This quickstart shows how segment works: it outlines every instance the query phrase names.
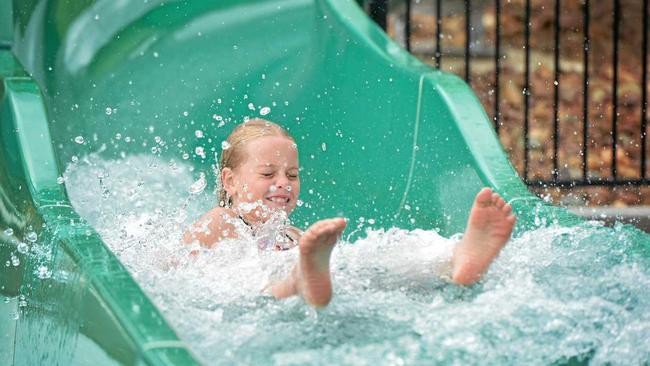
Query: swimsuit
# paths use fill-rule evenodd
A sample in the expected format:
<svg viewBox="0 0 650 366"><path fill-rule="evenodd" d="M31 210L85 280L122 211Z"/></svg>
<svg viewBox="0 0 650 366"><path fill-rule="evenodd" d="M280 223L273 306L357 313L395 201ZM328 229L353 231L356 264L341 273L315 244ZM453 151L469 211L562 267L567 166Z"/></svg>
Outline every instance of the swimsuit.
<svg viewBox="0 0 650 366"><path fill-rule="evenodd" d="M244 224L250 228L254 236L256 236L256 240L258 244L258 246L261 250L282 251L288 250L294 248L298 242L298 238L288 232L282 229L285 238L277 236L278 232L267 233L266 235L257 236L257 230L250 224L240 215L238 216Z"/></svg>

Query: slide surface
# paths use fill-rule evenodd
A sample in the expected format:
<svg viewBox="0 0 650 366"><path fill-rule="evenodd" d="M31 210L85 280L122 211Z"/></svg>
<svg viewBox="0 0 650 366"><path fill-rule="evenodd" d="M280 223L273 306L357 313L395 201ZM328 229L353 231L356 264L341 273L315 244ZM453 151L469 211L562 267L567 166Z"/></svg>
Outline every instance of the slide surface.
<svg viewBox="0 0 650 366"><path fill-rule="evenodd" d="M298 207L294 220L298 224L336 215L374 220L376 227L439 228L444 236L462 231L474 196L482 186L490 186L512 203L518 218L518 231L546 224L572 225L581 221L563 209L547 205L529 193L508 161L476 96L459 77L431 69L397 46L351 0L187 1L128 1L0 0L0 42L0 132L0 257L11 265L0 266L0 292L8 301L0 302L1 315L0 333L1 364L80 364L84 362L130 364L194 364L195 358L96 233L71 207L61 175L67 165L93 152L108 160L135 154L151 154L192 163L196 172L210 174L227 133L246 116L261 116L285 126L297 140L301 155L303 196L312 194L309 207Z"/></svg>

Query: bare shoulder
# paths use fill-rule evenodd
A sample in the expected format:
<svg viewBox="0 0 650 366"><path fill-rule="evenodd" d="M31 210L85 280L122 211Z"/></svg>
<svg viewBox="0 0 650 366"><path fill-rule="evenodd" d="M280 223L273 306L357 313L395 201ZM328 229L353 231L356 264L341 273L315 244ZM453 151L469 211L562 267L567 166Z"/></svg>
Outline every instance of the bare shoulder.
<svg viewBox="0 0 650 366"><path fill-rule="evenodd" d="M229 218L235 218L236 214L230 209L222 207L214 207L188 228L183 237L183 241L188 244L197 241L202 245L210 247L222 240L232 238L237 238L235 227L230 222Z"/></svg>

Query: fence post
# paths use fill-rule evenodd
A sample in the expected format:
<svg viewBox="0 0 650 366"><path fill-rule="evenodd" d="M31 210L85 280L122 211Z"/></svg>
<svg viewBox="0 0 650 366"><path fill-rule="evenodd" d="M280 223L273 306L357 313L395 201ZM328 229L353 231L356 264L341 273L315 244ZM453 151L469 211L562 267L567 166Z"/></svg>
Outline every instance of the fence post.
<svg viewBox="0 0 650 366"><path fill-rule="evenodd" d="M387 27L388 0L369 0L368 5L369 3L369 7L370 17L385 31Z"/></svg>

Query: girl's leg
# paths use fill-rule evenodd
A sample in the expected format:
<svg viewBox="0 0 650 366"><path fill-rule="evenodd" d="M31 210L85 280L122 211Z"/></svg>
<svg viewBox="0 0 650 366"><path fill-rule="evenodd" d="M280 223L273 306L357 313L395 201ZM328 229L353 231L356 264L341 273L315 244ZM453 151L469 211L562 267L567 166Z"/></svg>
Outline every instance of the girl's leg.
<svg viewBox="0 0 650 366"><path fill-rule="evenodd" d="M511 214L512 207L503 200L497 193L493 193L490 188L484 188L477 195L469 216L467 228L463 237L454 250L452 262L453 269L452 280L458 284L466 285L476 282L487 269L502 248L510 238L515 221L515 216Z"/></svg>
<svg viewBox="0 0 650 366"><path fill-rule="evenodd" d="M329 264L332 250L346 226L346 221L341 218L336 218L319 221L310 227L299 240L299 262L292 270L288 278L274 285L271 291L276 298L283 298L298 294L302 296L308 304L319 307L327 305L331 299L332 289Z"/></svg>

